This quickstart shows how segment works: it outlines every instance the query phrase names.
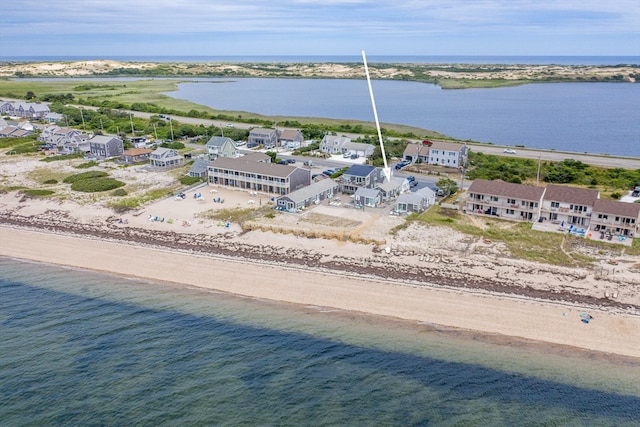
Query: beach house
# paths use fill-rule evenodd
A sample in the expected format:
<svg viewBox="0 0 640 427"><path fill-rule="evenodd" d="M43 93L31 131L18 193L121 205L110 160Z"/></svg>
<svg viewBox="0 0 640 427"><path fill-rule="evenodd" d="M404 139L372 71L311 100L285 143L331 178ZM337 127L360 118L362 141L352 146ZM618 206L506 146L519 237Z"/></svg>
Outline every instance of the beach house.
<svg viewBox="0 0 640 427"><path fill-rule="evenodd" d="M149 160L151 166L155 168L170 168L180 166L184 163L184 158L179 154L177 150L163 147L159 147L154 150L151 154Z"/></svg>
<svg viewBox="0 0 640 427"><path fill-rule="evenodd" d="M338 193L339 185L331 179L327 178L310 184L310 185L280 197L276 200L276 205L279 209L291 212L295 212L310 206L318 204L324 200L333 198Z"/></svg>
<svg viewBox="0 0 640 427"><path fill-rule="evenodd" d="M353 194L360 188L367 188L372 189L383 183L386 178L382 169L374 166L355 164L349 167L342 175L339 180L342 192L348 194Z"/></svg>
<svg viewBox="0 0 640 427"><path fill-rule="evenodd" d="M271 149L276 147L278 143L278 134L277 130L273 129L265 128L254 128L250 130L247 143L247 148L253 148L262 145L267 149Z"/></svg>
<svg viewBox="0 0 640 427"><path fill-rule="evenodd" d="M250 160L243 158L232 158L220 157L208 164L208 184L268 193L279 195L285 195L307 186L311 183L311 171L293 166Z"/></svg>
<svg viewBox="0 0 640 427"><path fill-rule="evenodd" d="M546 188L506 182L499 180L493 180L475 179L467 191L466 211L468 214L493 216L518 221L532 221L539 216L539 211Z"/></svg>
<svg viewBox="0 0 640 427"><path fill-rule="evenodd" d="M303 135L301 131L296 129L284 129L279 135L279 145L284 148L290 150L294 150L301 147L304 140Z"/></svg>
<svg viewBox="0 0 640 427"><path fill-rule="evenodd" d="M566 227L570 225L584 229L589 226L595 201L599 199L599 191L597 190L572 187L553 184L549 184L546 188L540 211L540 218L544 221L548 220L555 224L561 224Z"/></svg>
<svg viewBox="0 0 640 427"><path fill-rule="evenodd" d="M640 221L640 204L636 203L628 203L611 200L605 200L599 199L594 202L589 231L591 238L605 240L611 240L616 239L620 241L634 238L637 234Z"/></svg>
<svg viewBox="0 0 640 427"><path fill-rule="evenodd" d="M225 137L215 136L210 138L206 144L207 151L209 160L213 160L219 157L238 157L238 151L235 142L231 138Z"/></svg>
<svg viewBox="0 0 640 427"><path fill-rule="evenodd" d="M124 151L123 141L119 137L104 135L95 135L88 140L90 154L99 159L103 159L115 157L120 157Z"/></svg>

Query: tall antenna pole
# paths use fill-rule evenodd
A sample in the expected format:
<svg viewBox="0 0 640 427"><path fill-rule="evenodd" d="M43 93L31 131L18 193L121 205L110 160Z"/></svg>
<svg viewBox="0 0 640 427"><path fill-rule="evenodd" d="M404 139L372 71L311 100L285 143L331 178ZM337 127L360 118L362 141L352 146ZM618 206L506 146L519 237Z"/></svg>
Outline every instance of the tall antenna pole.
<svg viewBox="0 0 640 427"><path fill-rule="evenodd" d="M388 182L390 180L390 169L388 166L387 160L380 128L376 106L371 83L370 78L369 72L367 64L365 51L363 49L362 55L366 76L370 95L374 116L382 155L384 163L384 167L383 171Z"/></svg>

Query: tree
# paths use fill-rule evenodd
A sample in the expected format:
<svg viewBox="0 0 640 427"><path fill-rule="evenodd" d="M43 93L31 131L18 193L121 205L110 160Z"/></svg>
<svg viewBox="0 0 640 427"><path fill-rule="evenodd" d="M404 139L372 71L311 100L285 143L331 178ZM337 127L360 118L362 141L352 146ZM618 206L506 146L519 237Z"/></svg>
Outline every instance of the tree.
<svg viewBox="0 0 640 427"><path fill-rule="evenodd" d="M27 100L31 100L37 97L33 91L27 91L26 96L25 94L25 99Z"/></svg>
<svg viewBox="0 0 640 427"><path fill-rule="evenodd" d="M436 186L439 191L443 195L447 195L456 193L459 190L455 181L449 178L442 178L437 181Z"/></svg>

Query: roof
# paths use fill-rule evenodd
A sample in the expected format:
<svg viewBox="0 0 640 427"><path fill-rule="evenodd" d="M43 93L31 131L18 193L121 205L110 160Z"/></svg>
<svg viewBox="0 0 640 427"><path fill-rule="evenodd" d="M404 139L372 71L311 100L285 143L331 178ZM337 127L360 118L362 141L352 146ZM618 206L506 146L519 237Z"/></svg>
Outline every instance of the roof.
<svg viewBox="0 0 640 427"><path fill-rule="evenodd" d="M464 149L467 145L458 143L437 141L433 142L429 141L432 144L415 143L411 143L407 145L404 151L404 155L417 156L419 151L420 156L426 156L431 149L448 151L459 152Z"/></svg>
<svg viewBox="0 0 640 427"><path fill-rule="evenodd" d="M336 189L339 187L337 183L331 179L327 178L313 183L298 190L294 191L287 195L282 197L288 198L295 203L299 203L309 199L315 196L320 193L327 191L333 188Z"/></svg>
<svg viewBox="0 0 640 427"><path fill-rule="evenodd" d="M546 187L546 191L544 196L544 200L568 203L586 206L593 206L595 202L599 197L599 191L597 190L587 189L565 186L551 184Z"/></svg>
<svg viewBox="0 0 640 427"><path fill-rule="evenodd" d="M250 130L250 134L268 134L268 135L272 134L277 131L275 129L265 128L254 128Z"/></svg>
<svg viewBox="0 0 640 427"><path fill-rule="evenodd" d="M343 175L360 176L365 177L371 174L376 168L375 166L355 164L351 166L345 171Z"/></svg>
<svg viewBox="0 0 640 427"><path fill-rule="evenodd" d="M362 143L347 141L342 146L343 149L348 150L355 150L372 151L374 148L374 146L370 144L366 143Z"/></svg>
<svg viewBox="0 0 640 427"><path fill-rule="evenodd" d="M200 158L196 158L193 163L190 169L191 172L203 173L207 171L208 166L209 162L207 160Z"/></svg>
<svg viewBox="0 0 640 427"><path fill-rule="evenodd" d="M125 151L124 151L123 155L137 156L140 155L149 154L153 151L151 149L143 148L133 148Z"/></svg>
<svg viewBox="0 0 640 427"><path fill-rule="evenodd" d="M393 177L392 176L391 181L386 181L379 185L378 184L378 188L379 188L385 192L389 192L396 189L399 189L403 184L406 179L404 178L397 177Z"/></svg>
<svg viewBox="0 0 640 427"><path fill-rule="evenodd" d="M356 191L355 194L356 196L373 197L371 198L376 197L380 194L380 190L378 188L372 189L363 187L359 187Z"/></svg>
<svg viewBox="0 0 640 427"><path fill-rule="evenodd" d="M214 136L210 138L206 144L207 147L222 147L225 143L230 143L234 144L234 142L231 138L218 136Z"/></svg>
<svg viewBox="0 0 640 427"><path fill-rule="evenodd" d="M282 140L295 140L300 137L301 137L301 133L299 130L293 129L286 129L284 130L283 130L280 136L281 141Z"/></svg>
<svg viewBox="0 0 640 427"><path fill-rule="evenodd" d="M472 182L467 192L493 196L508 197L520 200L535 201L540 201L545 192L545 188L522 184L510 183L499 180L491 180L477 179Z"/></svg>
<svg viewBox="0 0 640 427"><path fill-rule="evenodd" d="M237 158L220 157L210 163L208 167L213 167L222 169L247 172L283 178L288 177L297 168L293 166L247 160L243 157Z"/></svg>
<svg viewBox="0 0 640 427"><path fill-rule="evenodd" d="M618 201L597 199L593 206L593 214L602 213L637 219L640 218L640 204L636 203L627 203Z"/></svg>
<svg viewBox="0 0 640 427"><path fill-rule="evenodd" d="M270 161L270 156L267 155L263 153L257 152L250 152L248 153L247 153L243 156L240 157L243 159L249 161L263 162L266 160Z"/></svg>
<svg viewBox="0 0 640 427"><path fill-rule="evenodd" d="M434 149L459 152L467 146L463 144L450 142L434 141L430 147L429 148L430 150Z"/></svg>
<svg viewBox="0 0 640 427"><path fill-rule="evenodd" d="M121 141L120 139L114 136L104 135L95 135L88 141L91 143L98 143L105 144L111 142L112 140Z"/></svg>
<svg viewBox="0 0 640 427"><path fill-rule="evenodd" d="M424 200L429 197L421 193L416 192L414 193L404 193L399 195L397 199L397 203L404 203L414 205L421 205Z"/></svg>

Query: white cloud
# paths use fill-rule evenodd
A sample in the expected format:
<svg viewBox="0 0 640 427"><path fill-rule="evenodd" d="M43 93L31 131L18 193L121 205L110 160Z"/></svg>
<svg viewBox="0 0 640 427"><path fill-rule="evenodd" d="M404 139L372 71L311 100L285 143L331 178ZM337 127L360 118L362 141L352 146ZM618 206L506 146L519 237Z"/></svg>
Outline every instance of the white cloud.
<svg viewBox="0 0 640 427"><path fill-rule="evenodd" d="M471 43L481 43L484 37L496 38L517 36L536 44L536 37L582 35L586 44L591 37L610 37L612 41L628 39L628 50L638 52L632 43L639 40L640 9L636 0L618 0L607 2L599 0L399 0L274 0L267 2L260 0L132 0L87 0L83 1L51 0L47 2L24 0L3 3L0 18L0 55L16 43L48 39L59 40L83 37L102 37L115 42L120 34L140 38L136 43L141 44L149 37L167 42L176 37L245 37L249 44L252 34L256 43L266 38L294 50L295 46L320 40L339 44L335 49L346 43L378 40L383 44L398 45L415 44L433 37L455 39L465 38Z"/></svg>

